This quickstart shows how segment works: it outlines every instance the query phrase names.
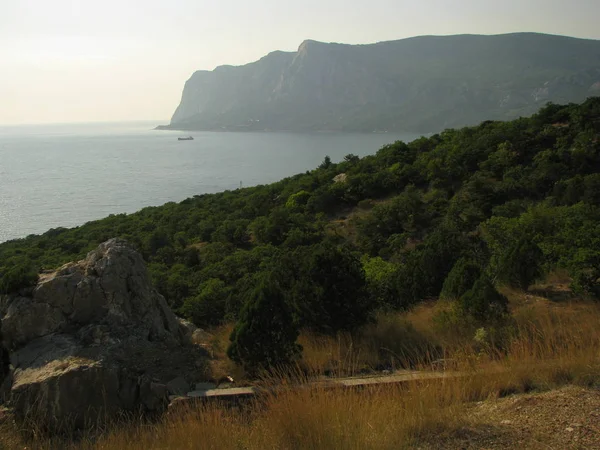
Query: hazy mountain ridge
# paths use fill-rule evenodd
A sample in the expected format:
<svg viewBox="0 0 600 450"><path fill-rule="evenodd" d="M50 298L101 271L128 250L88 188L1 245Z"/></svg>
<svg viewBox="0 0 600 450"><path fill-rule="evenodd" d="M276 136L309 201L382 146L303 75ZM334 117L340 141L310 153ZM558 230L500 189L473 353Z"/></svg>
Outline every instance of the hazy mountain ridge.
<svg viewBox="0 0 600 450"><path fill-rule="evenodd" d="M488 119L508 119L531 114L548 101L561 103L582 101L589 96L600 94L600 41L530 33L491 36L463 35L441 37L425 36L366 45L329 44L308 40L302 43L297 52L274 52L253 63L242 66L221 66L212 71L196 71L186 83L180 104L173 116L169 129L228 130L339 130L358 131L389 130L429 132L451 127L472 124Z"/></svg>

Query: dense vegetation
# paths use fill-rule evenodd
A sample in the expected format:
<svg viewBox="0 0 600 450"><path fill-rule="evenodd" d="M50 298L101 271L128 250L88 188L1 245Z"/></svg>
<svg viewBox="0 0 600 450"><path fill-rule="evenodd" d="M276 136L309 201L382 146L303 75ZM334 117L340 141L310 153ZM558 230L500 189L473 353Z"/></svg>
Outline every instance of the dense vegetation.
<svg viewBox="0 0 600 450"><path fill-rule="evenodd" d="M130 240L144 255L154 282L171 306L200 326L215 325L225 321L239 321L232 337L231 357L254 366L297 357L299 347L294 343L299 327L327 334L355 330L370 321L375 310L406 309L422 300L442 295L456 301L455 321L475 327L490 321L504 320L507 300L495 290L500 283L525 290L538 277L558 267L567 270L573 280L573 289L586 296L600 299L600 98L593 98L580 105L548 105L534 116L509 122L486 122L476 127L447 131L409 143L397 142L381 148L376 154L361 159L351 154L337 164L326 158L319 168L272 184L200 196L127 215L116 215L72 229L57 229L0 245L0 294L13 291L32 283L32 273L81 257L103 241L116 236ZM251 347L277 341L277 348L266 351ZM255 359L262 353L268 360Z"/></svg>

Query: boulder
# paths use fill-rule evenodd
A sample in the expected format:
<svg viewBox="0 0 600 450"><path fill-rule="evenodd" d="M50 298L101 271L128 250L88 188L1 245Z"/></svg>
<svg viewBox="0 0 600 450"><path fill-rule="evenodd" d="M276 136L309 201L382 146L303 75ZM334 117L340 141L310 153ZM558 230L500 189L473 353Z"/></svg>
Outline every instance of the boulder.
<svg viewBox="0 0 600 450"><path fill-rule="evenodd" d="M0 345L0 404L5 402L9 394L12 384L12 372L10 364L10 359L9 352ZM2 335L0 329L0 343L2 340Z"/></svg>
<svg viewBox="0 0 600 450"><path fill-rule="evenodd" d="M190 384L182 377L180 376L175 378L168 383L167 384L167 388L170 395L186 395L190 390Z"/></svg>
<svg viewBox="0 0 600 450"><path fill-rule="evenodd" d="M18 417L39 420L53 427L75 426L80 427L121 411L159 412L167 407L169 390L166 383L178 376L199 380L203 376L197 362L207 358L201 347L191 345L192 327L188 323L177 318L170 309L165 300L152 286L142 257L125 240L113 239L102 244L82 261L65 265L54 272L42 274L30 296L16 295L2 299L2 355L10 354L10 367L6 358L0 368L3 381L1 388Z"/></svg>
<svg viewBox="0 0 600 450"><path fill-rule="evenodd" d="M193 336L196 331L198 331L198 327L196 326L191 322L181 318L177 318L180 324L180 326L183 331L185 340L191 342L193 342Z"/></svg>
<svg viewBox="0 0 600 450"><path fill-rule="evenodd" d="M59 331L68 324L66 318L60 309L56 308L49 304L45 303L39 303L30 298L24 297L18 297L7 307L7 312L2 320L3 340L4 347L8 349L25 344L38 337L50 334Z"/></svg>
<svg viewBox="0 0 600 450"><path fill-rule="evenodd" d="M202 344L208 344L214 337L213 335L207 332L202 329L198 328L192 334L192 339L191 337L192 342L199 345Z"/></svg>
<svg viewBox="0 0 600 450"><path fill-rule="evenodd" d="M347 179L347 174L345 173L340 173L333 178L333 182L336 183L346 183Z"/></svg>

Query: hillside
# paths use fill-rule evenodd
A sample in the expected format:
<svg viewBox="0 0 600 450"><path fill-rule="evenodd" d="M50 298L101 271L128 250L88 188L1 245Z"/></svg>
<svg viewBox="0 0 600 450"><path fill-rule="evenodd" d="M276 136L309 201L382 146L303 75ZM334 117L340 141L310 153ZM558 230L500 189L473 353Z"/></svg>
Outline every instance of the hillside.
<svg viewBox="0 0 600 450"><path fill-rule="evenodd" d="M593 98L580 105L549 105L531 118L507 122L486 122L476 127L451 130L406 144L397 141L362 159L350 154L339 164L326 158L318 169L268 185L194 197L177 204L146 208L135 214L113 216L72 229L55 229L39 235L0 244L0 294L13 293L35 282L38 271L79 259L102 242L114 237L125 238L141 251L148 264L152 281L173 309L202 327L237 321L241 328L234 330L232 341L244 341L248 330L258 334L267 347L278 341L285 350L272 356L279 362L298 356L300 348L294 344L301 328L328 335L356 330L373 319L379 310L405 310L429 298L443 297L456 300L451 321L459 321L465 330L474 330L483 324L502 322L506 316L506 298L495 289L503 286L524 289L546 274L558 269L566 271L576 294L598 299L600 290L600 98ZM269 364L233 350L229 357L245 365ZM275 308L281 316L261 315Z"/></svg>
<svg viewBox="0 0 600 450"><path fill-rule="evenodd" d="M579 102L600 92L600 41L530 33L490 36L468 35L444 36L425 36L366 45L348 45L307 40L300 45L297 52L274 52L253 63L238 67L223 66L211 71L198 71L186 82L181 101L167 128L186 130L344 130L356 131L391 130L430 133L453 127L474 125L484 120L505 120L531 115L548 101L559 103Z"/></svg>

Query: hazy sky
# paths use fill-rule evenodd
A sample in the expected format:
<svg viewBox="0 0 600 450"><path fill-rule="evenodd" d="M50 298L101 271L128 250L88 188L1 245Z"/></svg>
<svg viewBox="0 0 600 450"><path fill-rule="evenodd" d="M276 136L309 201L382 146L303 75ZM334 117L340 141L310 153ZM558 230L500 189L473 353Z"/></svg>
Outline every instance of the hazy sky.
<svg viewBox="0 0 600 450"><path fill-rule="evenodd" d="M167 122L178 103L184 83L196 69L211 69L220 64L243 64L257 59L273 50L294 50L306 38L329 42L366 43L430 34L440 35L466 33L491 34L521 31L533 31L600 39L600 0L331 0L306 0L291 2L279 0L142 0L0 0L0 124L21 123L100 121L151 119Z"/></svg>

